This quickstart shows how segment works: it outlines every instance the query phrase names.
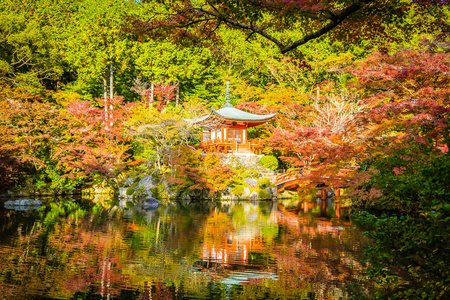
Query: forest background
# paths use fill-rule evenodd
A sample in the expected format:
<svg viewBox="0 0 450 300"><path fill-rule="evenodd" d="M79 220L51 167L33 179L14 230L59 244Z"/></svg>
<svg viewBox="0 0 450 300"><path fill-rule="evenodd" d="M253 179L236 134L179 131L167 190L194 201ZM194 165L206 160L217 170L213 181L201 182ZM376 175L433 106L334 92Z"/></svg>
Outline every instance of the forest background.
<svg viewBox="0 0 450 300"><path fill-rule="evenodd" d="M154 174L165 177L174 190L206 190L213 194L228 186L240 186L245 171L222 165L218 157L202 155L194 146L199 143L198 130L185 120L204 115L212 108L220 108L224 102L226 80L231 82L232 105L261 114L277 112L279 116L269 124L249 131L249 137L263 139L267 146L264 153L277 157L283 169L305 166L314 170L310 178L333 183L341 168L354 170L351 196L354 204L366 208L389 210L390 214L381 217L367 212L358 213L355 218L375 242L369 252L373 273L385 287L379 292L402 297L419 296L443 297L449 292L448 245L450 182L448 167L450 71L449 14L448 1L282 1L127 1L115 0L41 1L0 0L0 188L4 191L26 185L61 192L95 184L106 184L117 188L132 174ZM387 268L393 261L402 262L398 268Z"/></svg>

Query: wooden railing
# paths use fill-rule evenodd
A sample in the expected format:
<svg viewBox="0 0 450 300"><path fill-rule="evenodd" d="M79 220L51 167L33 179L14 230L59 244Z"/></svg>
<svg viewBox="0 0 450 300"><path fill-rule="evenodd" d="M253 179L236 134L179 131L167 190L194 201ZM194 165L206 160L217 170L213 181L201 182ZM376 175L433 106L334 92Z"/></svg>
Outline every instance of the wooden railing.
<svg viewBox="0 0 450 300"><path fill-rule="evenodd" d="M284 173L277 175L272 184L276 185L279 191L282 191L286 189L297 189L304 180L308 180L307 175L310 175L310 170L303 168L296 168ZM348 167L344 169L340 169L337 175L333 177L333 180L342 182L342 184L336 184L336 183L332 186L335 190L336 196L339 196L341 189L346 187L351 180L351 178L347 176L356 171L357 167ZM322 193L328 188L324 183L318 182L318 186L326 186L320 189ZM326 182L332 179L328 176L321 176L318 178L323 178L325 183Z"/></svg>
<svg viewBox="0 0 450 300"><path fill-rule="evenodd" d="M207 141L199 145L203 150L208 152L225 153L247 153L262 154L263 145L258 139L257 141L253 140L249 140L243 144L239 144L233 139L217 139L213 140Z"/></svg>
<svg viewBox="0 0 450 300"><path fill-rule="evenodd" d="M303 173L307 171L302 168L296 168L281 174L277 175L275 179L274 184L277 185L290 181L298 179L305 175Z"/></svg>

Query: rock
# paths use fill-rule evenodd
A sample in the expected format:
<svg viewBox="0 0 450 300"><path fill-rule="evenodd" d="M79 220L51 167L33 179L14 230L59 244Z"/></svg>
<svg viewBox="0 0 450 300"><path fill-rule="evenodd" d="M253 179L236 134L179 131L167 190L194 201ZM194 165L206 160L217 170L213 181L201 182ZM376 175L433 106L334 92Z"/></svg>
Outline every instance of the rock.
<svg viewBox="0 0 450 300"><path fill-rule="evenodd" d="M42 202L38 200L26 199L23 199L19 200L15 200L7 201L3 204L6 206L41 206L42 204Z"/></svg>
<svg viewBox="0 0 450 300"><path fill-rule="evenodd" d="M288 190L286 190L276 196L280 199L286 199L293 198L297 197L298 194L296 192Z"/></svg>
<svg viewBox="0 0 450 300"><path fill-rule="evenodd" d="M247 187L245 187L244 190L243 197L246 198L250 195L250 189Z"/></svg>
<svg viewBox="0 0 450 300"><path fill-rule="evenodd" d="M255 191L251 193L249 197L249 200L258 200L259 196L257 192Z"/></svg>
<svg viewBox="0 0 450 300"><path fill-rule="evenodd" d="M265 188L270 196L271 197L273 197L272 189L269 187L267 187Z"/></svg>
<svg viewBox="0 0 450 300"><path fill-rule="evenodd" d="M127 188L125 187L120 187L119 190L119 197L125 198L129 195L126 194Z"/></svg>
<svg viewBox="0 0 450 300"><path fill-rule="evenodd" d="M277 197L278 195L278 191L277 187L273 187L272 190L272 195L273 197Z"/></svg>
<svg viewBox="0 0 450 300"><path fill-rule="evenodd" d="M21 199L23 200L6 201L4 204L5 208L7 209L25 211L23 210L28 210L40 208L42 206L42 202L38 200L26 199Z"/></svg>
<svg viewBox="0 0 450 300"><path fill-rule="evenodd" d="M252 178L248 178L243 181L248 184L251 188L253 188L257 187L258 181L256 179Z"/></svg>
<svg viewBox="0 0 450 300"><path fill-rule="evenodd" d="M132 186L134 182L132 178L130 178L130 177L126 179L124 183L124 186L128 187Z"/></svg>
<svg viewBox="0 0 450 300"><path fill-rule="evenodd" d="M146 199L143 202L143 209L147 210L151 210L159 208L162 204L161 202L154 198L151 197Z"/></svg>
<svg viewBox="0 0 450 300"><path fill-rule="evenodd" d="M144 176L139 182L135 189L135 190L142 189L145 191L149 190L152 188L156 186L156 184L151 176Z"/></svg>
<svg viewBox="0 0 450 300"><path fill-rule="evenodd" d="M186 200L191 201L192 199L191 200L191 195L188 193L183 193L181 198L182 200Z"/></svg>

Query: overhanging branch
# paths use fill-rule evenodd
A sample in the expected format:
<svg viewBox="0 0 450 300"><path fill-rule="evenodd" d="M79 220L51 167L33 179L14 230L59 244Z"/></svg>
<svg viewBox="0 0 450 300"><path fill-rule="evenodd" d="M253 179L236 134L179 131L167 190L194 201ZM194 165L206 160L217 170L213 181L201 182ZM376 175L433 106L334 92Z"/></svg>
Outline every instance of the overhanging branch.
<svg viewBox="0 0 450 300"><path fill-rule="evenodd" d="M236 21L230 18L226 18L220 15L217 9L213 7L214 11L209 11L202 8L198 8L198 12L214 17L223 22L232 26L246 30L256 33L267 39L277 45L277 46L283 54L292 50L300 46L329 32L339 25L351 15L365 6L375 0L362 0L362 1L355 3L344 9L332 12L330 12L330 21L326 25L314 32L307 35L291 44L285 45L280 41L271 35L267 33L264 29L257 26L247 24Z"/></svg>

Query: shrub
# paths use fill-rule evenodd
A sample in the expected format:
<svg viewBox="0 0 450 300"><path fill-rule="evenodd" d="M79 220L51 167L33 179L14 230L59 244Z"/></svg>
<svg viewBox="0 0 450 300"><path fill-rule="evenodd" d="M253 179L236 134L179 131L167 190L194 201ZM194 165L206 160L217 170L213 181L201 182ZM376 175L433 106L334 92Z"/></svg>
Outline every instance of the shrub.
<svg viewBox="0 0 450 300"><path fill-rule="evenodd" d="M261 157L259 163L260 161L261 166L262 166L273 171L277 169L278 167L278 159L275 157L270 155L266 155L266 156Z"/></svg>
<svg viewBox="0 0 450 300"><path fill-rule="evenodd" d="M271 187L272 187L272 185L270 181L270 179L266 178L262 178L258 180L258 185L260 188Z"/></svg>
<svg viewBox="0 0 450 300"><path fill-rule="evenodd" d="M232 195L233 194L239 198L241 198L244 194L244 186L242 185L237 185L231 188Z"/></svg>
<svg viewBox="0 0 450 300"><path fill-rule="evenodd" d="M260 189L258 193L260 199L267 199L271 198L270 193L264 188L265 189Z"/></svg>
<svg viewBox="0 0 450 300"><path fill-rule="evenodd" d="M164 184L160 184L156 186L150 189L150 190L152 193L152 197L159 199L169 198L167 197L169 196L166 190L166 188Z"/></svg>
<svg viewBox="0 0 450 300"><path fill-rule="evenodd" d="M132 195L134 192L134 187L129 187L128 189L127 187L126 194L127 195Z"/></svg>

